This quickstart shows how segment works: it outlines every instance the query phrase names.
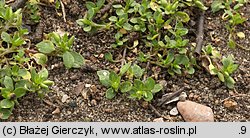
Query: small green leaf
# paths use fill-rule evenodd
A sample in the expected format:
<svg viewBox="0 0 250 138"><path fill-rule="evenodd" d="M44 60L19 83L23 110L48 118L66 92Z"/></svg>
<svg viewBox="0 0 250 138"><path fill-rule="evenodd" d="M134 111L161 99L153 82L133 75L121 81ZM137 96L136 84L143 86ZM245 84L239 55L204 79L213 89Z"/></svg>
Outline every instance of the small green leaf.
<svg viewBox="0 0 250 138"><path fill-rule="evenodd" d="M8 43L12 42L11 41L11 37L8 33L4 32L1 33L1 38L4 39L2 40Z"/></svg>
<svg viewBox="0 0 250 138"><path fill-rule="evenodd" d="M144 84L141 80L137 79L135 79L134 82L134 89L137 91L143 90L144 88Z"/></svg>
<svg viewBox="0 0 250 138"><path fill-rule="evenodd" d="M69 69L73 67L74 63L75 62L74 57L70 52L66 51L63 55L63 62L66 68Z"/></svg>
<svg viewBox="0 0 250 138"><path fill-rule="evenodd" d="M97 71L97 74L99 78L99 80L101 83L103 85L107 87L109 87L110 86L109 79L110 72L106 70L99 70L101 71Z"/></svg>
<svg viewBox="0 0 250 138"><path fill-rule="evenodd" d="M0 119L8 119L11 114L12 114L10 109L1 109L0 107Z"/></svg>
<svg viewBox="0 0 250 138"><path fill-rule="evenodd" d="M87 26L82 29L86 32L90 32L92 28L92 26Z"/></svg>
<svg viewBox="0 0 250 138"><path fill-rule="evenodd" d="M74 63L72 67L76 68L80 68L83 64L84 66L84 61L85 63L84 59L81 54L78 53L74 51L71 51L70 53L74 58Z"/></svg>
<svg viewBox="0 0 250 138"><path fill-rule="evenodd" d="M49 80L45 80L44 82L43 80L43 84L50 86L54 84L54 82Z"/></svg>
<svg viewBox="0 0 250 138"><path fill-rule="evenodd" d="M190 75L195 73L195 69L193 67L189 67L188 70L188 74L190 74Z"/></svg>
<svg viewBox="0 0 250 138"><path fill-rule="evenodd" d="M236 44L234 40L233 39L229 39L228 44L229 47L231 48L235 48L236 46Z"/></svg>
<svg viewBox="0 0 250 138"><path fill-rule="evenodd" d="M76 37L72 36L71 37L68 41L68 46L70 49L73 45L75 38Z"/></svg>
<svg viewBox="0 0 250 138"><path fill-rule="evenodd" d="M120 77L121 76L128 71L131 66L131 62L130 62L128 63L127 63L121 67L120 71L119 75L120 73Z"/></svg>
<svg viewBox="0 0 250 138"><path fill-rule="evenodd" d="M113 22L117 22L117 20L118 20L116 16L113 16L109 17L109 20Z"/></svg>
<svg viewBox="0 0 250 138"><path fill-rule="evenodd" d="M12 78L8 76L5 76L4 79L3 83L5 87L6 88L10 90L14 90L14 86Z"/></svg>
<svg viewBox="0 0 250 138"><path fill-rule="evenodd" d="M12 108L14 106L14 102L8 99L3 99L0 103L0 108Z"/></svg>
<svg viewBox="0 0 250 138"><path fill-rule="evenodd" d="M112 87L112 89L113 87L115 91L118 91L120 84L121 77L116 74L115 72L111 71L109 75L109 80Z"/></svg>
<svg viewBox="0 0 250 138"><path fill-rule="evenodd" d="M195 5L202 10L204 10L204 11L208 9L200 0L194 0Z"/></svg>
<svg viewBox="0 0 250 138"><path fill-rule="evenodd" d="M100 9L104 4L105 2L105 0L97 0L96 6Z"/></svg>
<svg viewBox="0 0 250 138"><path fill-rule="evenodd" d="M124 23L123 28L129 31L133 29L133 26L132 25L128 23Z"/></svg>
<svg viewBox="0 0 250 138"><path fill-rule="evenodd" d="M231 77L229 77L225 79L225 83L228 88L232 89L234 86L235 82L233 78Z"/></svg>
<svg viewBox="0 0 250 138"><path fill-rule="evenodd" d="M176 56L174 63L178 64L187 65L189 64L189 58L185 55L180 54Z"/></svg>
<svg viewBox="0 0 250 138"><path fill-rule="evenodd" d="M111 88L109 88L106 92L106 98L108 99L112 99L116 96L116 92Z"/></svg>
<svg viewBox="0 0 250 138"><path fill-rule="evenodd" d="M35 57L34 58L37 64L41 65L45 65L48 60L47 56L45 54L39 53L37 53L31 56Z"/></svg>
<svg viewBox="0 0 250 138"><path fill-rule="evenodd" d="M137 78L141 78L144 72L144 69L141 69L141 67L135 64L132 66L131 65L131 69L130 73L131 71L133 75Z"/></svg>
<svg viewBox="0 0 250 138"><path fill-rule="evenodd" d="M211 6L213 14L214 13L220 10L225 8L224 4L223 6L223 1L219 0L215 0L215 2L214 0Z"/></svg>
<svg viewBox="0 0 250 138"><path fill-rule="evenodd" d="M122 8L124 7L120 4L117 4L112 6L117 9Z"/></svg>
<svg viewBox="0 0 250 138"><path fill-rule="evenodd" d="M153 99L153 95L150 91L146 91L148 92L144 93L144 100L147 101L151 101Z"/></svg>
<svg viewBox="0 0 250 138"><path fill-rule="evenodd" d="M87 9L95 8L96 6L94 2L87 1L86 4Z"/></svg>
<svg viewBox="0 0 250 138"><path fill-rule="evenodd" d="M167 57L164 61L164 64L167 65L168 65L173 62L174 58L174 53L172 52L168 52Z"/></svg>
<svg viewBox="0 0 250 138"><path fill-rule="evenodd" d="M13 91L15 94L17 98L19 98L25 95L27 90L24 88L20 87L18 88L17 88Z"/></svg>
<svg viewBox="0 0 250 138"><path fill-rule="evenodd" d="M163 41L158 41L158 45L162 47L166 47L166 46Z"/></svg>
<svg viewBox="0 0 250 138"><path fill-rule="evenodd" d="M105 56L105 60L112 62L114 62L113 57L113 56L110 52L106 52L108 53L105 53L104 58Z"/></svg>
<svg viewBox="0 0 250 138"><path fill-rule="evenodd" d="M55 49L54 45L51 41L47 40L45 40L41 42L37 44L36 45L36 46L40 52L47 54L48 54L54 51Z"/></svg>
<svg viewBox="0 0 250 138"><path fill-rule="evenodd" d="M222 73L218 72L217 74L219 79L221 80L219 81L225 82L224 75Z"/></svg>
<svg viewBox="0 0 250 138"><path fill-rule="evenodd" d="M163 86L161 84L158 84L154 85L153 91L152 89L151 91L152 93L156 93L163 89Z"/></svg>
<svg viewBox="0 0 250 138"><path fill-rule="evenodd" d="M154 90L155 83L154 79L152 79L151 77L147 79L144 84L145 85L145 89L151 91L153 88Z"/></svg>
<svg viewBox="0 0 250 138"><path fill-rule="evenodd" d="M92 19L96 13L95 12L95 8L90 8L87 12L87 17L89 20L93 20Z"/></svg>
<svg viewBox="0 0 250 138"><path fill-rule="evenodd" d="M189 15L185 12L179 11L175 13L177 14L176 15L177 19L181 21L181 22L185 22L185 23L189 21L190 19Z"/></svg>
<svg viewBox="0 0 250 138"><path fill-rule="evenodd" d="M121 84L120 89L122 93L128 92L132 89L132 85L131 82L127 81L122 83Z"/></svg>
<svg viewBox="0 0 250 138"><path fill-rule="evenodd" d="M25 69L20 69L18 72L18 76L22 77L22 78L27 80L31 79L31 75L30 72Z"/></svg>
<svg viewBox="0 0 250 138"><path fill-rule="evenodd" d="M47 69L45 68L42 69L42 70L38 72L39 78L40 78L44 81L45 80L47 80L49 74Z"/></svg>

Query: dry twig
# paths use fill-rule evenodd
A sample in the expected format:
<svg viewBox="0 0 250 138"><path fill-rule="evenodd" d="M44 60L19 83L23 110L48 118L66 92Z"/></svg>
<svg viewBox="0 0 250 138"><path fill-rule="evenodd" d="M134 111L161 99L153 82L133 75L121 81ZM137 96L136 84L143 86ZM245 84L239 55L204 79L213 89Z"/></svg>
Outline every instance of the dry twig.
<svg viewBox="0 0 250 138"><path fill-rule="evenodd" d="M62 9L63 19L65 23L66 21L66 14L64 5L62 1L60 0L59 0L60 2L60 4Z"/></svg>
<svg viewBox="0 0 250 138"><path fill-rule="evenodd" d="M164 96L160 99L158 104L157 105L157 106L161 106L165 103L171 100L176 97L177 97L186 89L188 88L184 86L184 87L181 88L177 91L168 96Z"/></svg>
<svg viewBox="0 0 250 138"><path fill-rule="evenodd" d="M196 45L197 43L195 50L194 54L195 54L196 57L199 57L200 55L203 43L204 35L204 25L205 15L205 11L202 11L202 12L199 19L198 32L196 40Z"/></svg>

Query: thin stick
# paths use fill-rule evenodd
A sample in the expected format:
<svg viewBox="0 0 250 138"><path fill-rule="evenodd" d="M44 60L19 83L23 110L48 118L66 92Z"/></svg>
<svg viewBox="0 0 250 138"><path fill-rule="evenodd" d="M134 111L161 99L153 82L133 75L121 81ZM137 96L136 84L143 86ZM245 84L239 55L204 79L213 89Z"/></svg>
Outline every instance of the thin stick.
<svg viewBox="0 0 250 138"><path fill-rule="evenodd" d="M159 113L159 111L151 104L149 104L149 106L154 112L157 116L158 117L163 117L163 115Z"/></svg>
<svg viewBox="0 0 250 138"><path fill-rule="evenodd" d="M179 96L186 88L185 86L181 88L177 91L168 96L164 96L158 101L160 101L157 105L157 106L161 106L165 103L173 99L174 98Z"/></svg>
<svg viewBox="0 0 250 138"><path fill-rule="evenodd" d="M60 2L60 4L62 8L62 10L64 22L66 22L66 14L64 5L62 1L60 0L59 0Z"/></svg>
<svg viewBox="0 0 250 138"><path fill-rule="evenodd" d="M197 45L195 49L195 52L194 53L196 57L199 57L201 52L203 42L204 36L204 23L205 15L205 11L202 11L201 15L200 16L199 21L198 32L196 40Z"/></svg>
<svg viewBox="0 0 250 138"><path fill-rule="evenodd" d="M9 4L16 1L14 0L10 0L5 2L7 4Z"/></svg>
<svg viewBox="0 0 250 138"><path fill-rule="evenodd" d="M126 46L123 52L123 54L121 66L123 66L126 60L125 57L126 59L126 54L127 48Z"/></svg>

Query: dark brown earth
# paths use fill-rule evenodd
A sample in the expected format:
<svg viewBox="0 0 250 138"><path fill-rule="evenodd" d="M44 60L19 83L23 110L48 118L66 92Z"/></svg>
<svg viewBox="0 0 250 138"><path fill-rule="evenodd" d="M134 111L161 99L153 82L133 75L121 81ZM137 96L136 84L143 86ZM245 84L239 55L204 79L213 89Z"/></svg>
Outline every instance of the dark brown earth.
<svg viewBox="0 0 250 138"><path fill-rule="evenodd" d="M67 70L63 67L61 59L55 58L50 58L48 66L50 74L50 79L56 82L51 91L42 101L34 94L29 94L20 100L20 105L16 107L12 115L8 121L64 121L110 121L114 122L127 121L153 121L157 116L153 110L144 102L131 100L121 95L112 100L105 99L105 89L99 82L95 71L103 69L116 69L120 68L120 63L114 64L105 61L103 54L110 50L116 59L121 59L122 55L123 49L112 49L110 46L114 40L113 39L114 32L111 30L104 32L100 32L94 35L84 33L81 28L77 25L76 20L82 17L85 11L84 2L81 0L65 0L65 7L67 23L64 22L62 16L57 15L62 11L46 6L41 6L41 26L44 33L61 30L67 32L76 37L74 45L75 50L83 55L86 60L86 65L80 69L73 69ZM163 94L176 91L184 86L190 87L190 90L186 91L189 100L211 107L215 116L215 121L250 121L250 52L240 48L230 49L226 46L228 33L224 26L227 23L221 19L222 13L212 14L210 10L206 11L205 30L205 44L210 43L217 48L225 55L231 53L235 56L235 60L240 64L239 69L233 75L236 81L235 89L231 90L227 88L219 81L217 77L209 75L205 70L199 70L192 76L188 76L184 77L180 76L171 77L162 68L157 81L164 80L168 81L164 92L157 94L152 104L165 118L166 122L184 121L180 115L174 116L169 115L169 111L176 106L176 102L164 107L156 107L157 101ZM238 40L239 44L247 48L250 48L250 5L248 4L241 10L244 17L249 18L249 20L242 25L238 26L236 31L241 31L245 33L246 38L242 40ZM229 109L224 106L224 102L229 100L234 101L238 104L235 108ZM127 52L127 59L132 58L134 54L132 50ZM37 26L32 26L33 38L36 34ZM195 43L195 36L190 34L190 40ZM69 97L64 104L61 98L67 96ZM150 68L155 68L155 65L150 65ZM211 37L211 33L213 38L217 38L216 42ZM195 18L192 19L196 22Z"/></svg>

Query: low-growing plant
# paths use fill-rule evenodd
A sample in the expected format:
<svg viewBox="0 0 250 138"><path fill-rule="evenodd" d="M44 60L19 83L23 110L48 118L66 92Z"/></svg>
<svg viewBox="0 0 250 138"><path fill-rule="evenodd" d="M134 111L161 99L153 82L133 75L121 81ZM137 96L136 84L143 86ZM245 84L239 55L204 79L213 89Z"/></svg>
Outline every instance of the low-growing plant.
<svg viewBox="0 0 250 138"><path fill-rule="evenodd" d="M58 56L63 58L63 62L65 66L67 69L72 68L80 68L84 63L84 59L81 54L78 53L72 50L72 48L74 41L74 36L69 37L68 34L65 33L65 34L61 36L57 33L53 32L53 33L48 34L48 40L44 40L36 45L39 51L45 54L48 54Z"/></svg>
<svg viewBox="0 0 250 138"><path fill-rule="evenodd" d="M141 69L137 64L131 65L131 62L128 63L121 67L119 74L118 74L113 71L103 70L97 71L97 74L102 85L103 85L108 88L106 92L106 96L109 100L110 99L114 98L118 92L128 95L129 98L136 99L140 100L143 99L146 101L150 101L153 99L153 95L158 92L163 88L160 84L156 84L154 80L150 77L145 80L146 81L142 81L139 79L143 76L144 69ZM121 80L124 76L124 74L126 79L128 80Z"/></svg>
<svg viewBox="0 0 250 138"><path fill-rule="evenodd" d="M217 75L220 81L224 83L227 87L232 89L234 87L235 81L231 76L237 69L238 68L238 64L235 64L233 55L230 55L226 57L223 56L223 58L221 55L216 49L211 46L213 45L208 45L208 46L203 49L203 50L205 54L206 55L205 60L203 63L203 66L209 71L211 75Z"/></svg>
<svg viewBox="0 0 250 138"><path fill-rule="evenodd" d="M100 10L103 6L105 2L105 0L97 0L96 4L93 2L86 2L86 6L88 10L83 19L81 19L77 20L77 23L81 26L82 26L84 31L89 32L94 32L98 30L99 29L109 29L111 24L109 23L95 23L93 20L95 16Z"/></svg>
<svg viewBox="0 0 250 138"><path fill-rule="evenodd" d="M240 7L244 6L245 3L247 3L247 0L234 0L236 1L230 0L225 1L219 0L214 0L211 6L212 10L213 13L217 12L221 10L224 10L224 15L223 13L222 17L224 20L228 20L228 25L227 23L226 28L229 32L228 42L228 46L231 48L235 48L236 46L235 37L237 33L235 33L235 28L236 26L244 23L247 19L242 16L239 12Z"/></svg>
<svg viewBox="0 0 250 138"><path fill-rule="evenodd" d="M153 48L152 53L146 55L143 53L141 51L139 55L142 61L142 54L148 58L144 58L143 62L152 61L151 63L155 63L159 65L168 69L169 74L173 75L176 73L181 75L184 71L192 75L195 71L193 67L194 59L188 50L187 45L190 42L184 37L188 34L188 29L184 27L183 23L187 23L190 19L189 15L185 12L178 9L194 6L199 8L202 10L208 9L198 0L187 1L183 0L165 1L166 0L155 1L143 0L140 2L133 0L128 0L120 3L114 3L111 9L113 14L110 16L108 16L108 20L113 23L111 26L117 30L117 31L114 37L116 42L111 46L115 48L122 47L127 47L130 49L134 48L139 45ZM90 16L91 11L88 7L88 11L85 16ZM186 61L179 61L183 59Z"/></svg>
<svg viewBox="0 0 250 138"><path fill-rule="evenodd" d="M28 33L27 29L22 29L22 15L20 9L14 12L11 7L7 6L3 1L0 1L0 32L1 36L0 43L0 96L0 119L7 119L11 115L14 108L15 104L18 104L18 100L29 92L36 92L41 98L49 91L49 87L54 83L48 79L48 72L44 65L47 60L47 56L41 53L31 53L32 49L27 45L25 37Z"/></svg>
<svg viewBox="0 0 250 138"><path fill-rule="evenodd" d="M33 1L28 1L26 4L25 8L24 9L26 13L26 14L30 15L28 17L30 21L34 22L35 23L41 22L40 21L40 17L41 19L40 14L40 10L38 4L39 0L38 1L36 0L31 0Z"/></svg>

